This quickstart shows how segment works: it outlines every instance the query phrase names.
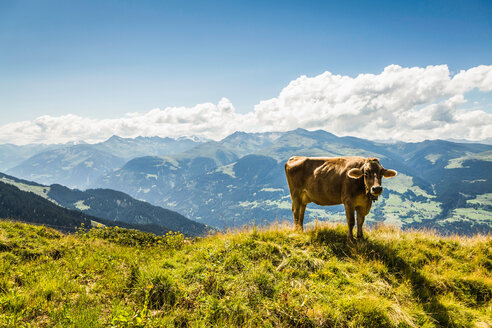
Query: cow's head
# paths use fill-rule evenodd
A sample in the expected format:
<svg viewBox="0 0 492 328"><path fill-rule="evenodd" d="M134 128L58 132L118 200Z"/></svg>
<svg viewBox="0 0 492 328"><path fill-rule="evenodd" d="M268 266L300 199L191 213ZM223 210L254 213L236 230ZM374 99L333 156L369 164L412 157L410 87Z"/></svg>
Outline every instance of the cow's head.
<svg viewBox="0 0 492 328"><path fill-rule="evenodd" d="M365 162L361 168L353 168L349 170L347 174L350 178L357 179L364 177L364 181L366 193L376 198L384 191L381 185L382 181L382 177L389 178L396 176L397 172L394 170L388 169L384 169L377 158L367 158Z"/></svg>

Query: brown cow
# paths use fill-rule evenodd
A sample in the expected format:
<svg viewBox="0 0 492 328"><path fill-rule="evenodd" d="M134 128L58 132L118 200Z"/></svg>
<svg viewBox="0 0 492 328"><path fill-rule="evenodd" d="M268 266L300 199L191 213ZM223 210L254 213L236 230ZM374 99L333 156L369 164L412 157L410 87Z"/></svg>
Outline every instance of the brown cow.
<svg viewBox="0 0 492 328"><path fill-rule="evenodd" d="M377 158L350 157L327 158L294 156L289 159L285 165L286 174L292 201L292 210L296 229L302 230L305 210L307 204L312 202L319 205L333 205L344 204L348 226L348 240L353 241L352 231L355 223L354 211L357 211L357 238L363 238L362 227L365 217L369 213L372 203L383 191L381 184L382 177L390 178L397 174L396 170L384 169Z"/></svg>

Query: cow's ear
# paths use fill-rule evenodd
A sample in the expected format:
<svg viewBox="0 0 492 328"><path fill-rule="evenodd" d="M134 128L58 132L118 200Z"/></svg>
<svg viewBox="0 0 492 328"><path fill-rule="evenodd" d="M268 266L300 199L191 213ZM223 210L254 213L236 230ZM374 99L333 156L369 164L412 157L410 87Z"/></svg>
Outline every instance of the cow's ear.
<svg viewBox="0 0 492 328"><path fill-rule="evenodd" d="M395 176L397 175L397 171L390 169L385 169L383 172L383 176L386 178L390 178Z"/></svg>
<svg viewBox="0 0 492 328"><path fill-rule="evenodd" d="M364 174L362 170L358 168L351 168L347 173L348 177L355 179L357 179L363 176L363 174Z"/></svg>

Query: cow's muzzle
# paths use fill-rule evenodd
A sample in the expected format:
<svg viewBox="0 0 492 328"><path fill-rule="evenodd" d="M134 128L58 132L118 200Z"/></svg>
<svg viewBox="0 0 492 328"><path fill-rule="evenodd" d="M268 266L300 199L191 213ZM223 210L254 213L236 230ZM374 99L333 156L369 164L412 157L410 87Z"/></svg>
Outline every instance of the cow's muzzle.
<svg viewBox="0 0 492 328"><path fill-rule="evenodd" d="M373 196L378 196L382 193L383 189L381 186L373 186L371 189L371 194L375 195Z"/></svg>

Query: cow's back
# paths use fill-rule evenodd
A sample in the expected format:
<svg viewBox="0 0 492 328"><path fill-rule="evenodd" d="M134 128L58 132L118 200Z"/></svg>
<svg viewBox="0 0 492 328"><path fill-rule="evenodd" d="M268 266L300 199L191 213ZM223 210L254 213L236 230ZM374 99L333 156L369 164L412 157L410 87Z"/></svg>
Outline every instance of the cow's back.
<svg viewBox="0 0 492 328"><path fill-rule="evenodd" d="M301 187L305 187L305 185L309 183L310 178L312 178L314 171L323 164L325 160L321 158L312 158L300 156L293 156L286 162L285 167L286 174L289 185L289 187L291 182L296 186Z"/></svg>
<svg viewBox="0 0 492 328"><path fill-rule="evenodd" d="M342 196L347 184L354 183L347 177L346 172L351 168L360 166L364 159L360 157L338 157L334 158L328 157L308 157L294 156L289 159L285 166L287 179L292 197L300 197L303 203L313 202L319 205L334 205L342 203Z"/></svg>

